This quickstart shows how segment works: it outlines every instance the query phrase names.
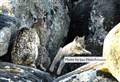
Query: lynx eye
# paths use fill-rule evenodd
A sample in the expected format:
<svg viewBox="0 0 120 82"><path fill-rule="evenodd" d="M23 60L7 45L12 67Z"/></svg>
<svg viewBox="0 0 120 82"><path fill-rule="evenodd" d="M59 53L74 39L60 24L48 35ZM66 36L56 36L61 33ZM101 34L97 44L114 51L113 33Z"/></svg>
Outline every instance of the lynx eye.
<svg viewBox="0 0 120 82"><path fill-rule="evenodd" d="M81 46L77 46L77 49L80 50L83 48Z"/></svg>
<svg viewBox="0 0 120 82"><path fill-rule="evenodd" d="M82 45L83 48L87 47L85 46L87 45Z"/></svg>

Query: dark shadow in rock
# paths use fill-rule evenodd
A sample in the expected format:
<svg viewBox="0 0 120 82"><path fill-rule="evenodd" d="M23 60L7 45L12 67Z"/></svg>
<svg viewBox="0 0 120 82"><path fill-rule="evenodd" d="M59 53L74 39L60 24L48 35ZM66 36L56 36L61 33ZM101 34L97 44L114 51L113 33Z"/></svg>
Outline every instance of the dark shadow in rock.
<svg viewBox="0 0 120 82"><path fill-rule="evenodd" d="M11 17L7 15L1 14L0 15L0 29L2 29L4 27L10 27L11 25L10 21L11 23L12 21L15 22L15 21L14 17Z"/></svg>
<svg viewBox="0 0 120 82"><path fill-rule="evenodd" d="M94 1L92 0L83 0L75 6L74 7L74 8L70 10L72 10L70 14L71 14L71 19L70 17L71 20L68 34L67 39L65 43L65 45L70 42L77 36L83 36L87 34L88 32L88 26L90 14L90 12L92 8L91 3Z"/></svg>
<svg viewBox="0 0 120 82"><path fill-rule="evenodd" d="M112 75L112 74L108 72L104 72L100 70L99 69L96 73L96 75L101 77L108 78L112 81L117 81Z"/></svg>
<svg viewBox="0 0 120 82"><path fill-rule="evenodd" d="M97 76L102 76L106 78L109 78L114 81L115 80L116 80L112 75L112 74L108 72L104 72L100 70L99 70L96 72Z"/></svg>
<svg viewBox="0 0 120 82"><path fill-rule="evenodd" d="M12 62L11 59L11 53L12 45L10 44L8 48L8 51L5 55L0 57L0 60L4 62Z"/></svg>

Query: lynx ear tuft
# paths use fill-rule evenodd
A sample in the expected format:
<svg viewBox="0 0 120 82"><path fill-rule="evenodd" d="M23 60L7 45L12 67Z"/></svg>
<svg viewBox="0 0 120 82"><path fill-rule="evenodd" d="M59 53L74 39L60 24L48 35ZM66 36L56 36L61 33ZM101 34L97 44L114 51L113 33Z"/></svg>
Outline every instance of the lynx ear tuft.
<svg viewBox="0 0 120 82"><path fill-rule="evenodd" d="M76 36L74 40L75 41L77 42L78 41L80 37L78 36Z"/></svg>
<svg viewBox="0 0 120 82"><path fill-rule="evenodd" d="M85 36L82 37L76 36L74 40L77 42L80 41L84 41L85 37Z"/></svg>
<svg viewBox="0 0 120 82"><path fill-rule="evenodd" d="M85 38L85 36L82 36L84 37L80 38L84 40Z"/></svg>

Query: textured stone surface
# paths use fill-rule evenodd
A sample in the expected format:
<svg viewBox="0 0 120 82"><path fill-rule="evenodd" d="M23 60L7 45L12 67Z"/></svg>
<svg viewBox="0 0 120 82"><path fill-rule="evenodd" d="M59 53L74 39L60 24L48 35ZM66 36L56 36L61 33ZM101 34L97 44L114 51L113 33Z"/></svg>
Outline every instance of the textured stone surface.
<svg viewBox="0 0 120 82"><path fill-rule="evenodd" d="M104 72L98 70L99 67L104 65L104 63L102 63L98 62L98 63L87 64L83 66L82 66L75 70L66 74L55 79L53 82L118 82L110 73Z"/></svg>
<svg viewBox="0 0 120 82"><path fill-rule="evenodd" d="M2 27L4 28L0 29L0 56L2 56L6 54L7 53L10 40L11 36L11 32L10 28L6 27Z"/></svg>
<svg viewBox="0 0 120 82"><path fill-rule="evenodd" d="M27 82L25 81L30 82L52 82L52 80L53 80L51 76L47 73L31 67L22 66L14 64L4 62L0 62L0 82Z"/></svg>
<svg viewBox="0 0 120 82"><path fill-rule="evenodd" d="M15 35L17 30L18 30L20 23L19 25L19 21L16 21L18 20L14 17L13 17L6 15L0 13L0 48L1 46L0 51L0 56L5 55L7 53L9 45L12 43L13 43L13 42L15 36L13 35Z"/></svg>
<svg viewBox="0 0 120 82"><path fill-rule="evenodd" d="M118 23L119 23L120 18L119 17L120 15L117 13L120 13L120 2L117 0L112 1L114 0L108 0L110 1L106 0L103 1L95 0L94 1L92 4L92 9L90 13L89 29L92 35L91 38L92 36L93 40L101 40L103 42L104 39L107 33Z"/></svg>

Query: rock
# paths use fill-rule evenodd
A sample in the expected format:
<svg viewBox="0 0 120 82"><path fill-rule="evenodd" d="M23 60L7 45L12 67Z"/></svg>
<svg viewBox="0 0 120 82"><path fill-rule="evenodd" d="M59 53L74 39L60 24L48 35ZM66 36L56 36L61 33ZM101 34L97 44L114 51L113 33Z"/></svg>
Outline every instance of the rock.
<svg viewBox="0 0 120 82"><path fill-rule="evenodd" d="M99 71L101 70L98 70L99 67L104 65L104 63L97 62L99 63L94 62L92 63L87 64L83 66L82 66L75 70L66 74L55 79L53 82L117 82L117 81L110 73Z"/></svg>
<svg viewBox="0 0 120 82"><path fill-rule="evenodd" d="M120 65L119 60L120 62L119 57L120 59L119 51L120 47L119 46L120 40L119 42L120 34L120 29L119 31L120 27L120 23L115 26L114 27L107 35L104 41L103 52L103 57L107 58L106 59L106 64L108 69L113 76L120 82L120 77L119 79L120 75L120 71L119 68L120 70Z"/></svg>
<svg viewBox="0 0 120 82"><path fill-rule="evenodd" d="M14 17L13 17L3 14L0 13L0 36L1 34L0 39L0 48L1 46L0 51L0 56L1 56L5 55L8 51L8 49L9 45L13 43L15 36L16 33L19 28L19 24L20 26L19 21L16 21L18 20ZM1 8L2 4L1 2L0 9L2 13L2 8L1 10L2 6Z"/></svg>
<svg viewBox="0 0 120 82"><path fill-rule="evenodd" d="M115 1L111 0L108 1L106 0L103 1L95 0L94 1L92 4L92 9L90 13L90 17L89 26L88 26L90 34L93 34L91 35L93 36L89 35L93 40L101 40L102 43L107 33L118 23L119 23L120 18L119 17L120 15L117 13L120 13L120 2L117 1L119 0L113 0Z"/></svg>
<svg viewBox="0 0 120 82"><path fill-rule="evenodd" d="M0 57L6 54L7 53L10 40L11 36L11 32L10 28L6 27L2 27L4 28L0 29Z"/></svg>
<svg viewBox="0 0 120 82"><path fill-rule="evenodd" d="M12 45L13 41L14 43L15 36L17 32L17 31L19 28L20 24L18 20L14 17L8 16L9 15L0 14L0 45L1 49L0 47L0 53L2 57L0 57L1 60L9 61L8 60L10 61L11 60L10 57L11 48L10 45Z"/></svg>
<svg viewBox="0 0 120 82"><path fill-rule="evenodd" d="M19 82L17 81L23 82L27 82L25 81L32 82L53 82L53 78L47 73L31 67L28 67L14 64L5 62L0 62L0 82Z"/></svg>
<svg viewBox="0 0 120 82"><path fill-rule="evenodd" d="M81 72L80 74L80 72L72 74L73 75L68 75L67 77L65 74L63 78L62 76L57 78L57 79L54 80L54 82L93 82L93 80L94 80L96 75L95 70L89 70L85 72Z"/></svg>
<svg viewBox="0 0 120 82"><path fill-rule="evenodd" d="M6 27L10 28L12 37L11 40L12 42L14 40L17 30L19 30L20 24L20 23L17 19L17 18L9 16L9 15L0 14L0 29L4 28L2 27Z"/></svg>
<svg viewBox="0 0 120 82"><path fill-rule="evenodd" d="M19 26L19 24L14 17L13 17L6 15L0 13L0 56L2 56L6 54L8 50L9 44L13 42L14 41L10 38L16 37L13 35L17 32L15 31L19 28L16 26ZM0 7L1 6L3 5L0 5ZM0 8L1 11L1 7Z"/></svg>
<svg viewBox="0 0 120 82"><path fill-rule="evenodd" d="M16 5L14 1L15 0L0 0L1 4L0 2L0 29L4 27L9 27L10 28L12 33L12 37L11 41L15 40L12 38L15 38L16 32L20 27L20 21L15 17L13 12L15 11L14 8L15 10L15 5Z"/></svg>

